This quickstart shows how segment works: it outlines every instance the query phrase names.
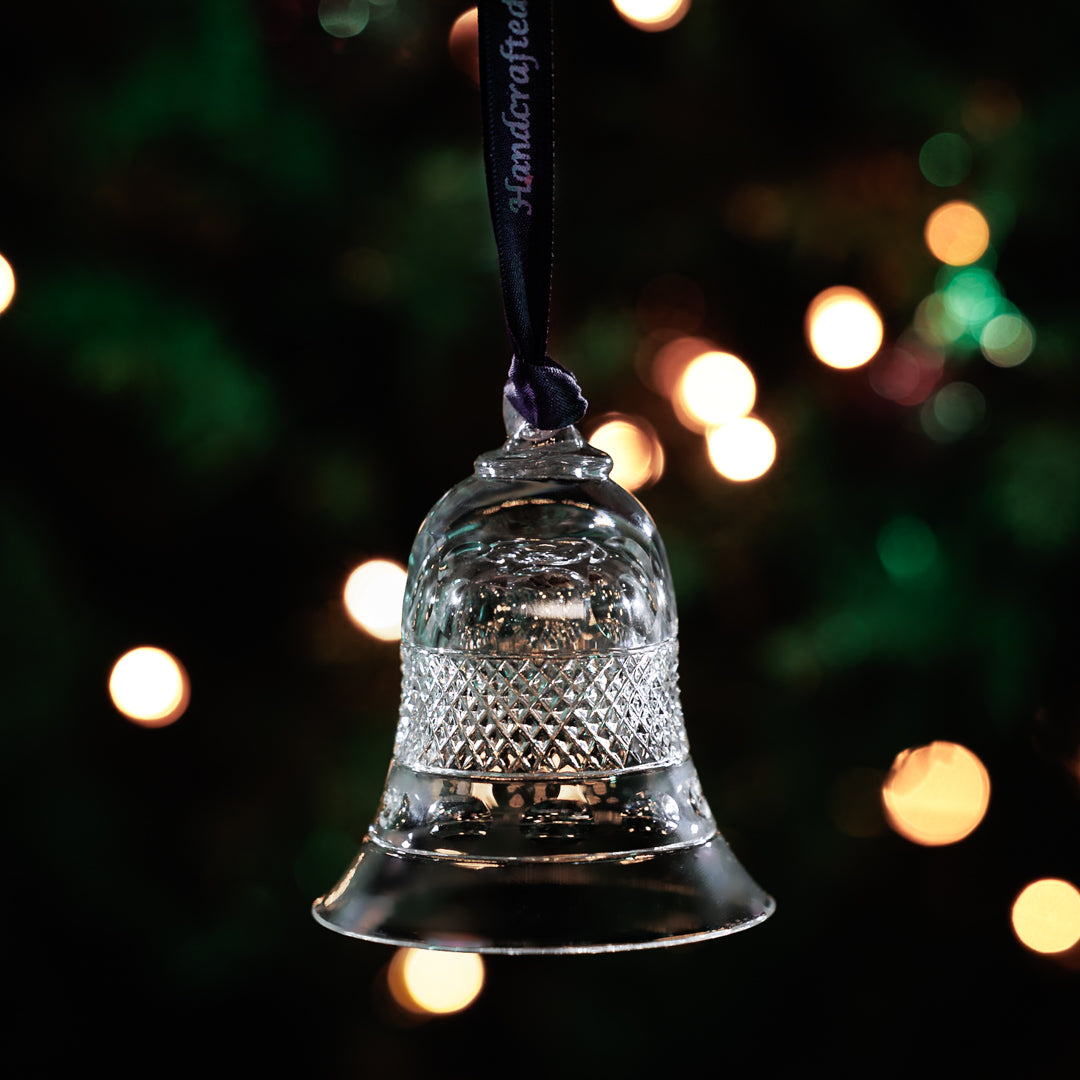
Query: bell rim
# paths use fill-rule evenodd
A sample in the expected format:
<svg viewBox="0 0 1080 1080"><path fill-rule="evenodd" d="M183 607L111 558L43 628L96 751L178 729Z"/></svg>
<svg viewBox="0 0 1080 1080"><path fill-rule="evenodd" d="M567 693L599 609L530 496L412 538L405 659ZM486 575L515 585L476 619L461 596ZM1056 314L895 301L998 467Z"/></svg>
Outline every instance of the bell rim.
<svg viewBox="0 0 1080 1080"><path fill-rule="evenodd" d="M759 925L775 914L776 900L757 885L731 852L721 834L701 843L630 858L573 864L587 881L579 888L599 887L631 897L636 891L652 891L659 921L652 930L620 923L630 905L615 905L608 914L612 917L584 934L590 940L544 941L521 940L529 931L519 932L516 940L500 940L497 933L481 936L474 925L465 930L450 917L440 932L418 927L409 932L395 922L401 897L379 886L380 873L432 874L437 863L439 875L461 874L460 885L465 893L478 881L475 863L470 868L467 861L433 860L419 854L393 852L366 840L341 884L311 905L312 916L319 925L349 938L395 947L493 955L561 955L623 952L696 943L727 936ZM699 925L664 931L662 904L666 898L685 921L694 912ZM563 871L566 864L546 864L553 870L539 869L549 890L560 889L558 865ZM687 879L682 885L654 887L652 883L673 870ZM509 862L502 868L507 875L536 873L537 863L528 871ZM508 891L538 888L535 882L511 882ZM500 885L496 878L482 873L483 884ZM622 881L606 881L613 871ZM647 880L635 882L635 870Z"/></svg>

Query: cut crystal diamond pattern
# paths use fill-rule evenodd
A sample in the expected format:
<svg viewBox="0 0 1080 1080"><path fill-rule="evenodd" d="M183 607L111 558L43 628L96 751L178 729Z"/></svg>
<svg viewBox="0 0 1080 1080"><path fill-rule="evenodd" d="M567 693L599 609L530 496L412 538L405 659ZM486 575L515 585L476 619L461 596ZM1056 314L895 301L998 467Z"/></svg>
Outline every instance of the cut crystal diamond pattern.
<svg viewBox="0 0 1080 1080"><path fill-rule="evenodd" d="M651 648L576 657L486 655L440 652L413 646L402 646L402 701L395 753L396 761L412 768L529 774L603 771L680 762L688 753L677 683L677 643L672 640Z"/></svg>

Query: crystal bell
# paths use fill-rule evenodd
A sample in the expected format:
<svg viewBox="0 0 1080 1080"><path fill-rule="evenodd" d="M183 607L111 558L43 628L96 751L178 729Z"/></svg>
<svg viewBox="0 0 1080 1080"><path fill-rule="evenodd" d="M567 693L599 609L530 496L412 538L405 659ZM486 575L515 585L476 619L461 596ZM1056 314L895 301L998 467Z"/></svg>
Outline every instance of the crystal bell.
<svg viewBox="0 0 1080 1080"><path fill-rule="evenodd" d="M677 616L670 572L656 525L637 499L609 479L610 458L584 442L576 428L535 431L506 403L507 442L476 461L475 474L449 491L428 514L411 551L403 614L401 710L394 751L378 815L341 882L312 908L318 922L345 935L396 945L494 953L584 953L661 946L721 936L756 925L771 915L775 904L747 874L719 833L689 754L677 683Z"/></svg>

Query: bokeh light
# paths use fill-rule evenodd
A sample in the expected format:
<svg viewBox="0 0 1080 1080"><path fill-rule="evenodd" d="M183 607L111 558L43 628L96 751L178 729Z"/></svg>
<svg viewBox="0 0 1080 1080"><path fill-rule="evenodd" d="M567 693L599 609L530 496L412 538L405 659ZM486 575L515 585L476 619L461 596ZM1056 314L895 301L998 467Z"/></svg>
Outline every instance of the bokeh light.
<svg viewBox="0 0 1080 1080"><path fill-rule="evenodd" d="M461 1011L470 1005L480 993L484 983L485 972L482 958L479 954L471 953L402 948L397 951L391 961L388 973L388 984L395 1001L403 1008L414 1013L443 1015Z"/></svg>
<svg viewBox="0 0 1080 1080"><path fill-rule="evenodd" d="M1041 953L1057 953L1070 949L1080 941L1080 892L1072 883L1059 879L1048 878L1032 882L1021 891L1013 905L1011 915L1012 926L1019 940L1031 950Z"/></svg>
<svg viewBox="0 0 1080 1080"><path fill-rule="evenodd" d="M613 6L624 20L639 29L651 32L666 30L676 25L684 18L690 7L691 0L612 0Z"/></svg>
<svg viewBox="0 0 1080 1080"><path fill-rule="evenodd" d="M980 349L985 358L996 366L1004 368L1013 367L1023 363L1031 354L1035 345L1035 334L1030 324L1023 316L1016 313L1003 313L992 318L985 324L979 338Z"/></svg>
<svg viewBox="0 0 1080 1080"><path fill-rule="evenodd" d="M943 443L953 442L979 427L986 415L985 397L978 388L967 382L955 381L943 386L920 409L920 422L925 433L936 442Z"/></svg>
<svg viewBox="0 0 1080 1080"><path fill-rule="evenodd" d="M0 253L0 313L4 312L10 304L15 294L15 278L13 270L9 262Z"/></svg>
<svg viewBox="0 0 1080 1080"><path fill-rule="evenodd" d="M971 151L966 139L954 133L942 132L927 139L920 150L919 159L920 170L925 178L936 186L943 187L953 186L960 183L968 174L971 164Z"/></svg>
<svg viewBox="0 0 1080 1080"><path fill-rule="evenodd" d="M955 200L941 205L928 216L923 234L928 248L936 259L953 266L966 266L978 260L987 250L990 240L990 230L986 219L980 210L970 202Z"/></svg>
<svg viewBox="0 0 1080 1080"><path fill-rule="evenodd" d="M465 11L455 19L448 36L448 44L451 58L455 66L470 78L475 85L479 85L478 9L474 7Z"/></svg>
<svg viewBox="0 0 1080 1080"><path fill-rule="evenodd" d="M764 475L774 463L777 449L775 437L767 425L756 417L743 417L731 421L710 431L707 436L707 448L710 461L715 470L726 479L741 482L751 481Z"/></svg>
<svg viewBox="0 0 1080 1080"><path fill-rule="evenodd" d="M118 711L137 724L146 727L164 727L176 721L186 710L190 696L189 681L186 671L177 659L165 650L151 646L141 646L124 654L113 666L108 685L111 700Z"/></svg>
<svg viewBox="0 0 1080 1080"><path fill-rule="evenodd" d="M646 381L656 391L666 397L674 396L677 385L685 370L694 359L709 352L717 351L715 344L704 338L689 336L678 336L665 341L654 352Z"/></svg>
<svg viewBox="0 0 1080 1080"><path fill-rule="evenodd" d="M805 318L806 335L812 351L826 365L839 369L851 369L867 363L879 351L883 338L883 326L881 318L872 302L859 290L845 286L834 286L819 293L808 306Z"/></svg>
<svg viewBox="0 0 1080 1080"><path fill-rule="evenodd" d="M1001 287L993 273L983 267L967 267L960 269L944 267L938 277L939 289L944 309L949 318L958 323L977 341L986 323L1009 307L1002 294Z"/></svg>
<svg viewBox="0 0 1080 1080"><path fill-rule="evenodd" d="M985 768L975 753L956 743L937 741L928 745L904 751L897 756L883 786L883 803L888 824L900 835L913 842L927 846L937 846L957 842L971 833L983 819L989 802L990 782Z"/></svg>
<svg viewBox="0 0 1080 1080"><path fill-rule="evenodd" d="M672 403L681 422L691 430L704 431L710 427L721 425L748 414L753 407L756 397L756 382L749 368L742 360L730 353L710 351L692 359L679 376L672 398Z"/></svg>
<svg viewBox="0 0 1080 1080"><path fill-rule="evenodd" d="M614 417L603 422L593 431L588 440L591 444L607 453L612 459L611 479L629 491L634 491L653 483L661 476L664 465L664 453L658 438L650 425L640 418Z"/></svg>
<svg viewBox="0 0 1080 1080"><path fill-rule="evenodd" d="M320 0L317 11L318 20L324 31L334 37L345 38L356 36L364 30L368 24L371 12L368 0Z"/></svg>
<svg viewBox="0 0 1080 1080"><path fill-rule="evenodd" d="M344 601L348 614L354 623L373 637L385 641L400 640L402 609L407 572L398 562L382 559L374 559L365 562L354 569L347 580L344 592Z"/></svg>
<svg viewBox="0 0 1080 1080"><path fill-rule="evenodd" d="M944 367L944 357L930 344L909 334L909 339L880 355L868 371L868 378L871 386L880 396L904 406L918 405L925 401L941 377Z"/></svg>
<svg viewBox="0 0 1080 1080"><path fill-rule="evenodd" d="M1001 80L992 79L979 81L973 85L962 106L961 115L964 126L974 137L986 141L998 138L1018 123L1022 115L1022 105L1012 87Z"/></svg>
<svg viewBox="0 0 1080 1080"><path fill-rule="evenodd" d="M915 310L912 324L914 332L924 341L933 346L946 346L956 343L964 334L967 328L965 323L956 317L946 305L942 292L935 291L920 302Z"/></svg>
<svg viewBox="0 0 1080 1080"><path fill-rule="evenodd" d="M880 532L877 538L877 552L882 565L893 580L900 582L908 582L925 577L936 567L939 555L938 544L934 533L925 522L915 516L903 515L890 520Z"/></svg>

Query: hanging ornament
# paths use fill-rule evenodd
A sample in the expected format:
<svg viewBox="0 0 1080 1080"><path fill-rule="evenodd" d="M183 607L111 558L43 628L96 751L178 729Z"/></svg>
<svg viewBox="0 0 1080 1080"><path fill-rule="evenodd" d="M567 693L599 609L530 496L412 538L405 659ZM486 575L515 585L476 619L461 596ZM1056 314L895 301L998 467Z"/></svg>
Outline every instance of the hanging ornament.
<svg viewBox="0 0 1080 1080"><path fill-rule="evenodd" d="M513 358L504 394L506 443L477 459L474 474L444 495L424 521L411 551L403 612L401 710L392 760L378 813L345 877L312 908L317 921L348 936L398 945L497 953L599 952L667 945L725 935L761 923L775 906L735 859L716 826L689 754L677 683L677 616L669 567L656 526L638 500L609 479L611 458L584 442L575 425L587 407L573 375L546 355L550 293L553 188L550 0L480 0L479 13L486 172Z"/></svg>

